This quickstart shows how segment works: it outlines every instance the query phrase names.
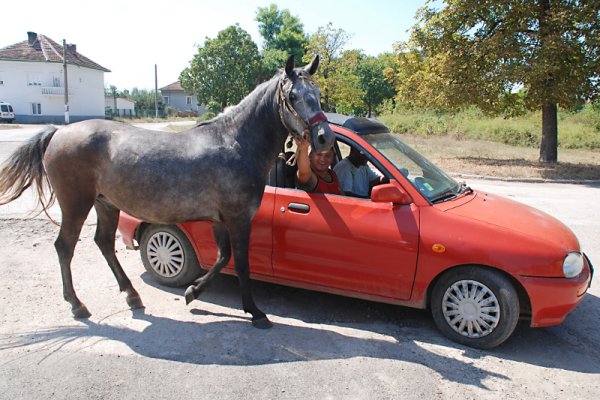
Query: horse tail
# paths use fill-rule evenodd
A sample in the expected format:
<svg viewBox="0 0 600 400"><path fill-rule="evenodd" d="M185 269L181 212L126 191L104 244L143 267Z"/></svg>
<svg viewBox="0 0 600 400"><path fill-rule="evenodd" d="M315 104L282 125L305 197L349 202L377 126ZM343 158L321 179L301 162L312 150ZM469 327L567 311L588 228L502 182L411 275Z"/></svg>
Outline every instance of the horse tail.
<svg viewBox="0 0 600 400"><path fill-rule="evenodd" d="M36 208L41 206L43 211L48 215L47 211L54 203L56 198L49 181L43 165L43 157L49 143L57 129L55 126L48 126L41 131L20 147L4 162L0 171L0 205L8 204L18 198L30 187L34 185L37 192L37 201ZM47 187L51 195L47 197L45 191Z"/></svg>

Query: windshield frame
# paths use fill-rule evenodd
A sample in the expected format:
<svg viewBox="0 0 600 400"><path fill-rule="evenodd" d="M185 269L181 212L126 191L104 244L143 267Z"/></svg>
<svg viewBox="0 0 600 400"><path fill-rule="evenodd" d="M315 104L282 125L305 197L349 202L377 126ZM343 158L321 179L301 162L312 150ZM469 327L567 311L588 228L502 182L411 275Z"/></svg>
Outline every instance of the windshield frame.
<svg viewBox="0 0 600 400"><path fill-rule="evenodd" d="M421 154L405 143L394 134L389 132L363 133L357 135L362 139L373 149L366 153L376 152L393 166L396 172L394 175L402 175L409 184L425 199L431 204L435 204L451 200L456 198L463 193L470 189L465 185L455 180ZM417 166L423 170L423 176L412 176L392 159L390 151L398 151ZM390 172L372 154L368 158L379 170L387 176ZM344 136L345 141L351 141L355 146L363 147L350 138ZM388 144L392 144L392 147L381 147L382 143ZM391 149L386 154L386 149Z"/></svg>

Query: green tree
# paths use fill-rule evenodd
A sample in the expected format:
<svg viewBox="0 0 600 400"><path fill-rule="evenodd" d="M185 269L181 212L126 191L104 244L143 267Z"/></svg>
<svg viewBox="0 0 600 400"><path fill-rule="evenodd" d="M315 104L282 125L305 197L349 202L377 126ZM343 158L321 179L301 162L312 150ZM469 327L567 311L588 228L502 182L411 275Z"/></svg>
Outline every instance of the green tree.
<svg viewBox="0 0 600 400"><path fill-rule="evenodd" d="M599 16L600 2L596 0L504 0L445 0L445 6L440 9L433 8L431 0L417 14L418 23L413 27L410 41L398 46L398 72L395 78L399 99L427 106L454 108L475 104L485 111L500 112L516 89L523 88L521 96L526 108L542 110L542 139L539 162L557 162L557 106L571 107L598 94L600 85Z"/></svg>
<svg viewBox="0 0 600 400"><path fill-rule="evenodd" d="M271 76L286 63L289 55L293 54L296 60L302 60L308 40L304 32L304 28L298 17L291 15L288 9L280 10L275 4L271 4L269 7L259 8L255 19L258 23L259 32L263 39L263 48L262 52L263 62L263 75L266 79Z"/></svg>
<svg viewBox="0 0 600 400"><path fill-rule="evenodd" d="M326 111L331 111L330 97L335 98L335 82L332 81L330 74L335 71L335 64L345 46L351 36L342 29L334 29L331 22L325 27L319 27L316 33L311 35L303 61L310 62L316 55L320 55L319 72L314 78L320 88L322 96L323 108Z"/></svg>
<svg viewBox="0 0 600 400"><path fill-rule="evenodd" d="M123 96L135 102L134 108L137 116L155 116L155 94L154 90L150 90L134 88L129 92L126 90L122 92ZM163 102L162 96L158 95L157 98L159 115L164 115L165 110L165 106Z"/></svg>
<svg viewBox="0 0 600 400"><path fill-rule="evenodd" d="M353 115L363 115L367 112L363 101L364 91L361 85L361 79L358 73L361 63L365 56L360 50L344 50L339 58L334 59L330 65L328 76L328 87L330 92L329 99L329 106L331 110L339 113Z"/></svg>
<svg viewBox="0 0 600 400"><path fill-rule="evenodd" d="M285 51L288 56L293 54L297 60L301 60L304 55L306 46L308 42L303 25L297 16L293 16L288 9L280 10L275 4L271 4L269 7L259 8L255 19L258 23L259 32L263 39L263 50L275 49Z"/></svg>
<svg viewBox="0 0 600 400"><path fill-rule="evenodd" d="M391 81L386 78L384 71L393 64L393 59L391 54L383 54L377 57L363 57L358 64L357 73L360 83L360 87L363 93L361 97L362 102L366 108L366 113L367 117L371 117L374 110L376 110L385 100L393 98L395 94L394 87Z"/></svg>
<svg viewBox="0 0 600 400"><path fill-rule="evenodd" d="M258 78L260 67L260 57L257 46L252 40L249 34L236 24L219 32L215 39L206 38L204 46L200 47L188 67L184 69L180 75L181 84L188 92L195 93L199 103L206 104L215 100L223 110L228 105L236 104L251 91L258 82Z"/></svg>

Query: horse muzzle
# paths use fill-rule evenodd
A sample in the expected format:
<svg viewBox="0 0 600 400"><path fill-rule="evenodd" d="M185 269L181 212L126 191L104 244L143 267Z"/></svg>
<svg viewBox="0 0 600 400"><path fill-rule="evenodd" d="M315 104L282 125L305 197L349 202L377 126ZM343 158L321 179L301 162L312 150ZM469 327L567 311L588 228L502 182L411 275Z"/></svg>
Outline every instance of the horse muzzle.
<svg viewBox="0 0 600 400"><path fill-rule="evenodd" d="M328 149L332 147L334 143L335 139L335 135L331 129L326 119L325 120L321 120L314 124L310 126L311 136L311 144L314 151L320 152Z"/></svg>

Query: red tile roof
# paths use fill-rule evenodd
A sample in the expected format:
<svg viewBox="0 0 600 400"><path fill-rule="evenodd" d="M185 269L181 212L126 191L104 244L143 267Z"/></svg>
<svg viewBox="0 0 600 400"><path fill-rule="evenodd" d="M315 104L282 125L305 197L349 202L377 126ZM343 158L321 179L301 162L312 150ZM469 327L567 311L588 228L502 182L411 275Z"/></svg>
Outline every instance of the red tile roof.
<svg viewBox="0 0 600 400"><path fill-rule="evenodd" d="M13 61L63 62L63 46L51 39L39 33L31 46L27 40L0 49L0 60ZM77 52L75 46L67 44L66 58L68 64L76 65L106 72L111 71Z"/></svg>
<svg viewBox="0 0 600 400"><path fill-rule="evenodd" d="M177 81L161 88L159 89L162 91L185 91L185 90L182 86L180 81Z"/></svg>

